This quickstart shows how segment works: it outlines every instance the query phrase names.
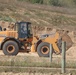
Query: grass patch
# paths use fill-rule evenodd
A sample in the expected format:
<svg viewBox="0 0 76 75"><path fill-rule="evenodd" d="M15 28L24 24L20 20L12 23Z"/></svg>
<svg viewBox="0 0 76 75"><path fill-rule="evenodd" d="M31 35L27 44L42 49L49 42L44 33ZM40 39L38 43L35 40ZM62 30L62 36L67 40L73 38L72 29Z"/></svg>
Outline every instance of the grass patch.
<svg viewBox="0 0 76 75"><path fill-rule="evenodd" d="M32 57L28 56L24 57L26 56L3 56L2 58L1 56L0 64L0 68L1 66L0 71L1 72L27 72L31 73L29 72L34 73L50 73L50 72L54 73L58 73L59 72L60 74L61 70L62 69L58 69L56 68L61 68L61 62L60 58L55 59L57 58L53 58L52 64L49 59L50 58L44 58L40 57L42 58L38 57L30 56ZM67 73L70 73L68 72L72 73L76 73L76 70L73 70L76 69L76 63L75 65L76 61L72 62L74 61L67 61L66 66L66 68L72 68L74 69L72 70L67 69ZM51 69L51 68L55 68L56 69ZM2 66L4 67L1 67Z"/></svg>
<svg viewBox="0 0 76 75"><path fill-rule="evenodd" d="M1 20L11 22L15 22L15 19L6 14L4 14L0 13L0 21L3 21Z"/></svg>
<svg viewBox="0 0 76 75"><path fill-rule="evenodd" d="M76 69L76 62L75 61L73 62L68 62L66 63L66 67L71 68L72 68Z"/></svg>
<svg viewBox="0 0 76 75"><path fill-rule="evenodd" d="M32 15L28 12L25 12L24 14L25 16L29 16Z"/></svg>
<svg viewBox="0 0 76 75"><path fill-rule="evenodd" d="M14 73L18 72L22 72L33 73L52 73L50 72L54 73L58 73L59 72L60 74L60 70L55 69L57 70L52 69L49 69L45 68L47 69L41 68L43 69L33 68L22 68L16 67L18 68L10 67L8 68L4 67L6 68L2 68L1 67L0 72L14 72Z"/></svg>
<svg viewBox="0 0 76 75"><path fill-rule="evenodd" d="M50 58L44 58L36 57L30 56L32 57L28 56L30 57L26 56L26 57L21 56L23 57L18 56L20 57L9 57L8 61L7 59L6 61L7 57L4 58L6 59L2 58L5 60L0 60L0 66L14 66L27 67L46 67L51 68L49 67L54 68L61 68L61 60L59 60L52 58L55 60L51 63L49 59ZM72 62L72 61L66 63L66 68L76 68L76 63L75 65L76 61ZM33 59L32 60L32 58L33 58ZM44 64L44 62L45 62L45 63Z"/></svg>

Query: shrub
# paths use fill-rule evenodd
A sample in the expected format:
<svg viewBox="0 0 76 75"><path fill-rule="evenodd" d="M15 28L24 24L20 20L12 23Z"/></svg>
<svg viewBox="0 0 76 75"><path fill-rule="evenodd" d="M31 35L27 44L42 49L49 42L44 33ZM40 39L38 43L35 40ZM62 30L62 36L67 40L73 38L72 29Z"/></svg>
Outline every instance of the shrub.
<svg viewBox="0 0 76 75"><path fill-rule="evenodd" d="M49 3L54 6L61 6L61 3L60 5L59 0L49 0Z"/></svg>
<svg viewBox="0 0 76 75"><path fill-rule="evenodd" d="M35 3L43 4L43 0L17 0L20 1L24 1L28 2Z"/></svg>
<svg viewBox="0 0 76 75"><path fill-rule="evenodd" d="M76 6L76 0L73 0L73 1Z"/></svg>
<svg viewBox="0 0 76 75"><path fill-rule="evenodd" d="M30 2L35 3L43 4L43 0L29 0Z"/></svg>

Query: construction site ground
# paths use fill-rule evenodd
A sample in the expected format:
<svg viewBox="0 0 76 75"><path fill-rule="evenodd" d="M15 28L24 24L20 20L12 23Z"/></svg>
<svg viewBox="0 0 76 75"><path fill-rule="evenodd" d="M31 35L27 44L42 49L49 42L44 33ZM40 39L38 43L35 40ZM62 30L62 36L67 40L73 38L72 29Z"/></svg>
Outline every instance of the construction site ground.
<svg viewBox="0 0 76 75"><path fill-rule="evenodd" d="M3 54L2 49L0 52L0 60L1 58L0 63L0 69L1 67L0 71L0 75L14 75L12 74L17 75L63 75L65 74L61 74L61 63L62 57L61 53L60 55L53 54L52 56L53 58L52 57L52 62L51 64L49 56L48 58L46 58L37 56L39 55L35 52L36 53L29 52L31 53L25 53L19 52L17 56L7 56ZM72 75L75 75L76 73L76 64L75 66L76 60L76 53L75 55L76 51L76 47L75 45L73 46L67 51L66 52L66 64L67 68L66 69L67 71L65 75L71 75L72 72Z"/></svg>
<svg viewBox="0 0 76 75"><path fill-rule="evenodd" d="M66 52L66 58L74 60L76 59L76 46L75 45L73 46L68 50ZM17 56L21 56L26 57L24 56L29 56L32 57L30 56L39 57L37 53L38 52L32 52L28 53L24 52L19 52ZM57 57L55 58L61 57L61 54L57 55L53 53L53 57ZM5 56L2 50L0 50L0 56Z"/></svg>

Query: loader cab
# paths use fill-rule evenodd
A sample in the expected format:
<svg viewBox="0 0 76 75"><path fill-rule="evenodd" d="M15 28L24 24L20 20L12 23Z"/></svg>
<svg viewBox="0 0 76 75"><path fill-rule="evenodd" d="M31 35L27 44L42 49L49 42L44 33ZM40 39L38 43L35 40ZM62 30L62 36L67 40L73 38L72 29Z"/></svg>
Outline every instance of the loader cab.
<svg viewBox="0 0 76 75"><path fill-rule="evenodd" d="M29 38L33 36L32 34L32 30L31 23L29 22L17 22L15 25L15 29L18 33L18 38Z"/></svg>

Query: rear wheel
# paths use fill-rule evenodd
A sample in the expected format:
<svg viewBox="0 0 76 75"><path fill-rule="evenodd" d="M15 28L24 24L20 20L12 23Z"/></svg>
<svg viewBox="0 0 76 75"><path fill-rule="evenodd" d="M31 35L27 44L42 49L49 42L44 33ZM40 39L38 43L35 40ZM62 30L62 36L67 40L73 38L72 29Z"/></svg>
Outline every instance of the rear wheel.
<svg viewBox="0 0 76 75"><path fill-rule="evenodd" d="M49 53L50 49L49 47L49 43L43 42L39 44L37 48L37 52L39 56L44 57L49 57Z"/></svg>
<svg viewBox="0 0 76 75"><path fill-rule="evenodd" d="M14 41L8 41L4 43L3 48L3 53L6 55L17 55L19 51L19 49L18 44Z"/></svg>

